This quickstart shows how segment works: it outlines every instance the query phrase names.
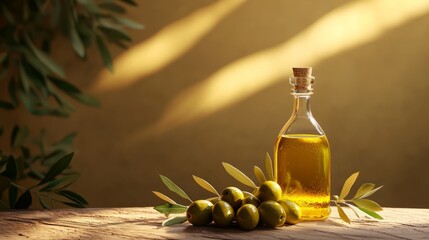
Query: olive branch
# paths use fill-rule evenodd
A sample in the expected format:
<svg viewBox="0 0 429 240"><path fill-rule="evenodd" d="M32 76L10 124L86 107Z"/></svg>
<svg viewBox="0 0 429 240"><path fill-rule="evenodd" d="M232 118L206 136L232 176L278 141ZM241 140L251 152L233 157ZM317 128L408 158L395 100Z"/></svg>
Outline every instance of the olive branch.
<svg viewBox="0 0 429 240"><path fill-rule="evenodd" d="M345 182L339 195L333 195L334 200L331 200L337 208L339 216L345 222L350 223L350 219L343 209L344 206L352 209L355 214L358 218L361 218L358 212L361 211L371 218L382 220L384 218L375 212L383 210L378 203L375 202L366 198L370 196L383 187L383 186L375 188L375 184L371 183L365 183L361 185L352 199L344 199L349 193L359 174L359 171L351 175ZM186 213L188 206L180 204L164 194L157 191L151 191L159 198L167 203L154 207L155 210L163 214L167 217L171 214L177 214ZM226 172L236 180L245 185L254 189L259 187L249 177L237 168L228 163L222 162L222 164ZM267 152L265 159L265 172L257 166L254 166L254 174L260 185L261 183L269 180L274 181L273 163L268 153ZM192 203L193 201L182 189L166 176L160 175L161 180L168 189L176 194ZM200 177L193 175L194 181L202 188L219 197L220 196L217 190L207 181ZM186 216L176 216L169 218L162 223L162 226L169 226L186 222L187 220Z"/></svg>

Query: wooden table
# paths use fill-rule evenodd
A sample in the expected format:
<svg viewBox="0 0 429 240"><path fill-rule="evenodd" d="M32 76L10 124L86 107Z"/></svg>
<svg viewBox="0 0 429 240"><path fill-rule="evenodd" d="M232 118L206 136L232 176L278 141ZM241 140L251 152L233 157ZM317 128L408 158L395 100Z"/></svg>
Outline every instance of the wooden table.
<svg viewBox="0 0 429 240"><path fill-rule="evenodd" d="M429 239L429 209L422 209L386 208L380 213L386 220L379 221L363 218L359 220L352 213L348 214L352 220L351 225L341 222L334 207L330 218L324 221L300 223L292 226L285 226L273 229L261 227L249 232L234 228L219 228L212 225L204 227L194 227L187 223L163 228L161 224L165 217L150 208L116 208L102 209L90 208L88 209L65 209L49 211L35 210L0 212L0 239L143 239L266 239Z"/></svg>

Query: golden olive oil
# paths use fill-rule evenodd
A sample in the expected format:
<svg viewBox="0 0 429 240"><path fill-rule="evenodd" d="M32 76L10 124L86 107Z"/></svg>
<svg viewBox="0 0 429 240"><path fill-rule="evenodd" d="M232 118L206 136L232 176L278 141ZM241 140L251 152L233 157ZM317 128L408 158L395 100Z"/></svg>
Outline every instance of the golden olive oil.
<svg viewBox="0 0 429 240"><path fill-rule="evenodd" d="M278 136L275 146L274 163L276 178L283 191L283 198L295 202L301 207L302 213L302 220L321 220L327 218L330 213L329 202L330 204L330 150L328 141L325 135L305 134L287 134Z"/></svg>

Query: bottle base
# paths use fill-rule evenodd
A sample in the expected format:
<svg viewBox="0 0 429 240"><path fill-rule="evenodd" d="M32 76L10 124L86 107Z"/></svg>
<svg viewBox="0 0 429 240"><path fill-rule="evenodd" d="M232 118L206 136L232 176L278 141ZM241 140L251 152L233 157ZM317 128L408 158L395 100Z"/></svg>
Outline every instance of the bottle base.
<svg viewBox="0 0 429 240"><path fill-rule="evenodd" d="M302 215L301 220L304 221L319 221L324 220L328 218L331 212L331 211L330 207L321 209L319 208L311 208L301 207Z"/></svg>

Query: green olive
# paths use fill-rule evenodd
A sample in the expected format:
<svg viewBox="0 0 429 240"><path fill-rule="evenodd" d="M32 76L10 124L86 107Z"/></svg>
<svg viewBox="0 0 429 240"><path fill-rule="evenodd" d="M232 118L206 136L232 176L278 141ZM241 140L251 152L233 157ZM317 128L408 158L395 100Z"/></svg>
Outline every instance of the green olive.
<svg viewBox="0 0 429 240"><path fill-rule="evenodd" d="M301 211L300 207L295 203L291 201L281 199L278 203L282 206L286 213L286 222L289 224L295 224L299 222L302 214Z"/></svg>
<svg viewBox="0 0 429 240"><path fill-rule="evenodd" d="M237 222L240 228L244 229L245 230L251 230L253 229L258 225L259 221L259 213L257 207L252 204L246 204L242 206L241 206L237 212Z"/></svg>
<svg viewBox="0 0 429 240"><path fill-rule="evenodd" d="M251 204L257 207L261 204L260 200L255 196L252 194L244 198L243 202L242 200L242 205L249 204Z"/></svg>
<svg viewBox="0 0 429 240"><path fill-rule="evenodd" d="M270 201L279 201L282 195L282 190L279 184L274 181L267 181L263 183L262 183L255 195L261 202L272 200Z"/></svg>
<svg viewBox="0 0 429 240"><path fill-rule="evenodd" d="M285 211L282 206L278 203L274 201L266 201L261 203L261 204L258 208L260 216L262 220L263 224L269 227L276 227L281 226L285 223L286 219L286 215Z"/></svg>
<svg viewBox="0 0 429 240"><path fill-rule="evenodd" d="M247 191L242 191L244 198L248 197L249 196L254 196L254 194Z"/></svg>
<svg viewBox="0 0 429 240"><path fill-rule="evenodd" d="M241 190L235 187L226 187L222 192L221 196L221 200L228 202L233 208L235 210L237 210L241 205L244 198L244 196Z"/></svg>
<svg viewBox="0 0 429 240"><path fill-rule="evenodd" d="M188 206L186 217L187 215L187 219L192 225L197 226L202 226L210 224L212 221L212 211L213 205L210 201L206 200L197 200L192 203Z"/></svg>
<svg viewBox="0 0 429 240"><path fill-rule="evenodd" d="M212 212L212 217L216 225L221 227L225 227L231 224L235 214L234 215L234 210L231 206L230 204L225 201L221 200L214 204Z"/></svg>

